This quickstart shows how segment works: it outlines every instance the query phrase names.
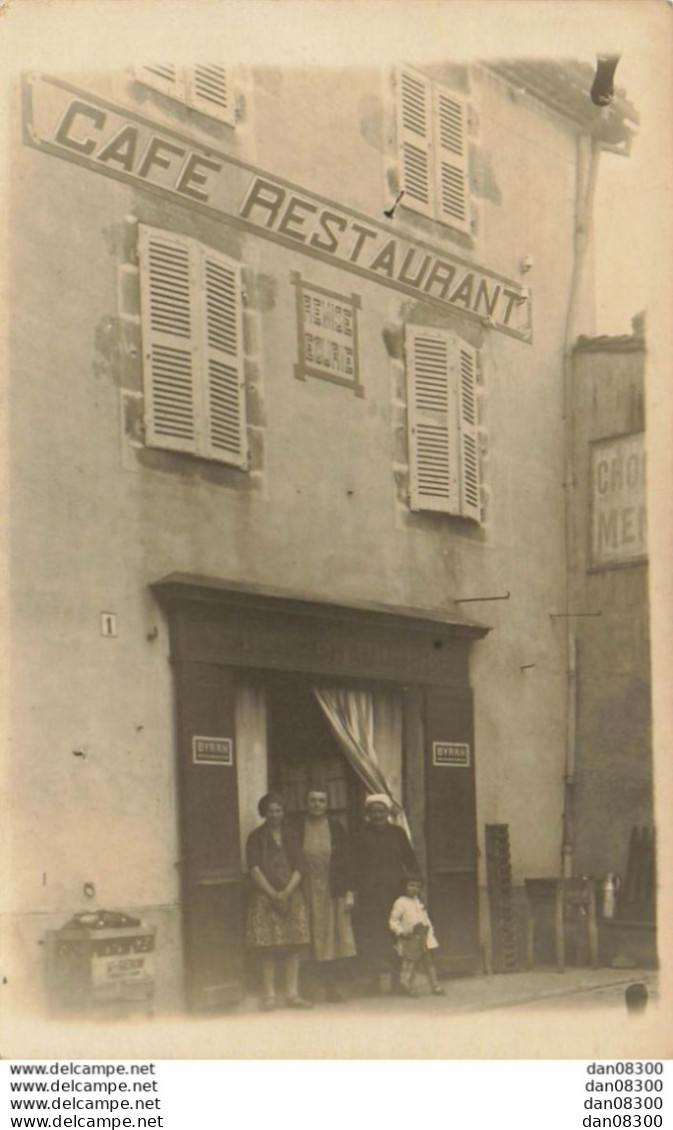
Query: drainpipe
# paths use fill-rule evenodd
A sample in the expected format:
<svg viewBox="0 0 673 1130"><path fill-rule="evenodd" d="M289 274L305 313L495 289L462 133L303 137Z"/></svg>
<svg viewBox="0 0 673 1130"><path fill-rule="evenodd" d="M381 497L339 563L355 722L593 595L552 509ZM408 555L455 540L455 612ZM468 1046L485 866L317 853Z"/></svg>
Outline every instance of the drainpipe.
<svg viewBox="0 0 673 1130"><path fill-rule="evenodd" d="M565 612L570 613L572 594L571 574L576 562L576 551L574 533L574 419L572 407L573 365L572 349L576 336L577 313L587 254L591 240L595 193L601 151L625 157L630 156L634 132L626 130L618 145L606 136L579 134L577 141L577 165L573 267L568 300L563 359L564 476L565 498L565 547L566 555ZM566 623L566 740L564 773L563 828L561 854L561 872L563 877L572 877L574 838L574 792L576 777L577 682L577 643L572 619L568 616ZM607 127L610 111L606 108L601 112L598 128Z"/></svg>
<svg viewBox="0 0 673 1130"><path fill-rule="evenodd" d="M565 496L565 612L570 613L572 594L571 574L576 562L574 530L574 425L572 401L573 371L572 349L576 336L577 313L585 270L586 258L590 243L601 142L581 133L577 140L577 168L573 266L568 300L563 357L564 480ZM561 854L561 873L564 878L572 876L574 839L574 796L576 760L577 686L577 647L572 618L565 618L566 630L566 730L564 775L563 824Z"/></svg>

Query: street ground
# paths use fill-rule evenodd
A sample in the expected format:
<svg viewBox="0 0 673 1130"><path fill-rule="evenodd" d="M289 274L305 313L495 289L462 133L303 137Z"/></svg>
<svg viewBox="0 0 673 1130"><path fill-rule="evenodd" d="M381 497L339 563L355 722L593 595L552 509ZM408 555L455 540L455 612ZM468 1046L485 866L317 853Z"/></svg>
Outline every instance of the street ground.
<svg viewBox="0 0 673 1130"><path fill-rule="evenodd" d="M630 970L571 968L560 974L552 966L516 973L484 975L447 980L442 983L446 996L432 997L422 978L418 977L418 986L422 995L415 1000L406 1000L394 995L364 998L351 1001L347 1008L366 1014L404 1009L444 1013L475 1013L504 1008L592 1008L612 1006L626 1010L624 994L630 984L643 983L646 987L650 1003L655 1004L658 999L658 975L652 970Z"/></svg>
<svg viewBox="0 0 673 1130"><path fill-rule="evenodd" d="M571 967L559 974L555 968L538 967L530 971L444 980L445 996L433 996L419 975L418 986L422 995L412 1000L393 994L352 997L344 1004L317 1004L312 1010L296 1011L280 1006L272 1015L260 1012L258 1000L251 997L228 1013L194 1015L132 1014L124 1017L52 1018L34 1013L8 1017L0 1025L4 1036L2 1054L8 1058L49 1059L274 1059L537 1058L646 1056L650 1032L655 1058L666 1058L668 1027L659 995L657 974L653 970ZM628 1013L624 996L627 986L640 982L646 986L649 998L644 1016Z"/></svg>

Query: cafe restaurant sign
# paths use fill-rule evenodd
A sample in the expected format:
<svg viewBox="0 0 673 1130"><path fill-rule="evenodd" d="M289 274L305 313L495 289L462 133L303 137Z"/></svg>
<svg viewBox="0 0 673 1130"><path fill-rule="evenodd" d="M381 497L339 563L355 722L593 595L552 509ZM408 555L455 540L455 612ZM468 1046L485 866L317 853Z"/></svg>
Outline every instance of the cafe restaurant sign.
<svg viewBox="0 0 673 1130"><path fill-rule="evenodd" d="M433 304L452 309L491 325L494 329L524 341L531 341L531 302L529 292L518 283L460 259L427 243L396 234L392 224L382 223L298 187L126 109L82 91L61 80L38 75L27 77L24 83L24 139L28 144L119 180L177 198L212 217L225 218L228 223Z"/></svg>

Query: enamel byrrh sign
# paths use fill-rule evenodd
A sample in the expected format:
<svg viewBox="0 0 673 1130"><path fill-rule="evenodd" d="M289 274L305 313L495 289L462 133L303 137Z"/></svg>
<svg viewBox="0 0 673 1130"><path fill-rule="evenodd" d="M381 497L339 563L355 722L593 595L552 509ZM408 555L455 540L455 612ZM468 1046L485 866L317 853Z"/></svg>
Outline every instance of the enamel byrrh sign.
<svg viewBox="0 0 673 1130"><path fill-rule="evenodd" d="M222 737L192 736L192 759L194 764L204 764L233 766L233 742L231 738Z"/></svg>
<svg viewBox="0 0 673 1130"><path fill-rule="evenodd" d="M432 747L433 751L433 764L438 767L457 767L468 768L470 765L470 749L469 744L464 743L442 742L434 742Z"/></svg>
<svg viewBox="0 0 673 1130"><path fill-rule="evenodd" d="M28 144L124 182L164 193L212 216L224 217L230 224L435 305L451 309L491 325L495 330L527 342L531 342L531 301L529 292L518 283L439 250L428 243L395 234L394 228L303 189L143 117L54 78L33 75L24 80L24 139Z"/></svg>

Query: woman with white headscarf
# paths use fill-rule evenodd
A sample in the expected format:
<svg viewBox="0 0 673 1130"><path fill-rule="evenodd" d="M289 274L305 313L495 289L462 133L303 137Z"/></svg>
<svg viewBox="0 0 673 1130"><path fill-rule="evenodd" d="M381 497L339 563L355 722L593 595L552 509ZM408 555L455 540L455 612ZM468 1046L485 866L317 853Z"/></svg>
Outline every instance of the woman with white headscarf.
<svg viewBox="0 0 673 1130"><path fill-rule="evenodd" d="M390 822L394 802L385 794L374 794L367 797L365 804L366 823L354 845L353 870L356 899L354 921L357 952L381 988L381 975L390 972L397 964L389 922L392 905L404 890L407 875L418 872L418 864L406 832Z"/></svg>

